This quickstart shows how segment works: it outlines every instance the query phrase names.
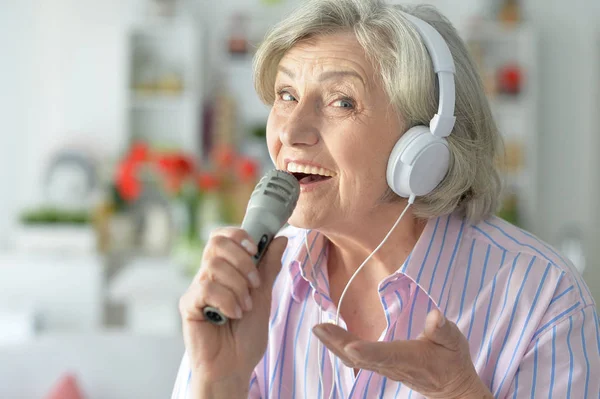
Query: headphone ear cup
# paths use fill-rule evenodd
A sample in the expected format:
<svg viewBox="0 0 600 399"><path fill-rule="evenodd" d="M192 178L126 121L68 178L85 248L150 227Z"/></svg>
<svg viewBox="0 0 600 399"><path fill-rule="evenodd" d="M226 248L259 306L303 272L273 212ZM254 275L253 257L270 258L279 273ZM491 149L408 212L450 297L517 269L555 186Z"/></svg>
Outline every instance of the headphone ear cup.
<svg viewBox="0 0 600 399"><path fill-rule="evenodd" d="M392 150L388 162L386 176L389 187L398 195L405 198L412 196L422 196L430 193L439 185L448 172L450 159L450 153L447 140L432 135L429 129L425 126L417 126L410 129L402 135Z"/></svg>

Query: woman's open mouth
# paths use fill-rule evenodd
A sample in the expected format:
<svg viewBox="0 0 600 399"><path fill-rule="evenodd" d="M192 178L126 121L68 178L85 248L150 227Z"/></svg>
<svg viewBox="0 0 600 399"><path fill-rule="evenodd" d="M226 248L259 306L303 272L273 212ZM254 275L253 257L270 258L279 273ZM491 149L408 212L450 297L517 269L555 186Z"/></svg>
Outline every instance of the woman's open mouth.
<svg viewBox="0 0 600 399"><path fill-rule="evenodd" d="M316 183L323 181L328 180L332 177L330 176L324 176L315 174L297 173L292 173L294 177L298 180L301 185L304 185Z"/></svg>
<svg viewBox="0 0 600 399"><path fill-rule="evenodd" d="M294 162L289 162L286 167L288 172L292 174L299 182L301 186L305 187L311 185L324 182L330 179L334 176L334 172L328 170L324 168L310 165L301 164Z"/></svg>

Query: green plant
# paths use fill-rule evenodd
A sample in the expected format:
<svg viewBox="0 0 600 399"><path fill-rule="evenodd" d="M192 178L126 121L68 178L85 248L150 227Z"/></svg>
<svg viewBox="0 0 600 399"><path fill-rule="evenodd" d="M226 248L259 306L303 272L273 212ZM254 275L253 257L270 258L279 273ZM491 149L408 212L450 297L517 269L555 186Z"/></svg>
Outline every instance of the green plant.
<svg viewBox="0 0 600 399"><path fill-rule="evenodd" d="M251 130L251 135L256 138L264 139L266 136L266 126L264 125L256 125L258 126L254 126Z"/></svg>
<svg viewBox="0 0 600 399"><path fill-rule="evenodd" d="M25 211L21 214L20 218L21 224L30 225L66 224L71 225L84 225L89 224L91 218L89 213L85 211L67 210L49 207L42 207L44 208L33 209Z"/></svg>

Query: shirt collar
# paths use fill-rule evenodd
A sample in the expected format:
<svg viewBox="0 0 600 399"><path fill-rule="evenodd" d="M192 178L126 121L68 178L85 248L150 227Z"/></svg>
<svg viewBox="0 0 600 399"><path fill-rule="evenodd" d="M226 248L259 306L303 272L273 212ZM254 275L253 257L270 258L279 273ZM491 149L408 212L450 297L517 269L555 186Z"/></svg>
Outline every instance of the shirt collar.
<svg viewBox="0 0 600 399"><path fill-rule="evenodd" d="M320 269L322 274L327 272L323 269L327 259L327 241L324 235L314 230L310 230L298 229L298 233L295 237L295 242L293 246L297 248L296 254L288 265L292 283L292 295L295 300L301 301L310 286L314 289L318 289L318 278L315 274Z"/></svg>
<svg viewBox="0 0 600 399"><path fill-rule="evenodd" d="M454 270L453 266L467 222L456 213L444 216L438 217L429 220L409 257L395 273L386 280L403 275L408 277L426 293L438 307L443 307L447 300L449 289L448 282L452 280ZM289 263L289 271L292 283L292 296L297 301L302 301L310 286L318 290L320 279L314 271L326 272L327 250L327 238L318 231L299 229L292 246L296 249L296 255L292 257Z"/></svg>

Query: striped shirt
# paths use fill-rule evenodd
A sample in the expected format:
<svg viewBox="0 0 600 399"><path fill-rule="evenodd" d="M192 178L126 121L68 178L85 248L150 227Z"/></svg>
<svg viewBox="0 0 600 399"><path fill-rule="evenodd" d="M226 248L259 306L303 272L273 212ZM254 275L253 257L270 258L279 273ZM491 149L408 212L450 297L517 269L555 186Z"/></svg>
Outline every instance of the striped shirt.
<svg viewBox="0 0 600 399"><path fill-rule="evenodd" d="M438 308L457 325L469 342L472 361L480 377L496 398L600 398L600 351L599 322L594 301L586 285L572 264L552 248L532 235L495 217L472 226L456 214L430 219L408 259L398 259L398 270L379 283L378 290L388 324L379 339L383 341L414 339L422 332L426 315L433 308ZM288 228L281 232L290 238L282 260L283 268L274 285L268 345L264 356L253 372L249 385L249 398L328 399L333 386L333 398L423 398L402 384L370 371L362 370L356 375L321 345L311 330L316 323L335 320L335 307L329 297L327 265L328 247L326 237L315 231ZM173 399L187 399L191 372L184 356L173 392ZM332 362L336 362L337 372L333 375Z"/></svg>

